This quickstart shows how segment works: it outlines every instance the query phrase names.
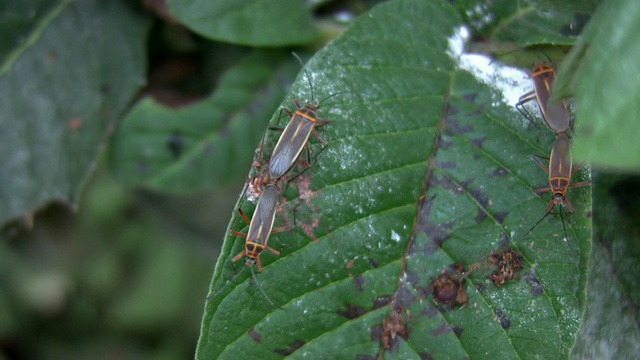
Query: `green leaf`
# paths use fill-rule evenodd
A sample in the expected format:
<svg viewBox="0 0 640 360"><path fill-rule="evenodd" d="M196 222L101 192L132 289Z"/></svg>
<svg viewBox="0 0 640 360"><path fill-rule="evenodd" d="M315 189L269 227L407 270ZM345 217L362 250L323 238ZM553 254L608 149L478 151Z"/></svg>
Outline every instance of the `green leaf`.
<svg viewBox="0 0 640 360"><path fill-rule="evenodd" d="M489 2L482 0L462 0L454 3L466 23L474 31L474 36L486 38L491 46L497 46L501 43L514 44L519 48L532 45L545 44L570 45L575 42L575 35L570 31L573 18L570 13L563 12L541 11L524 1L500 0Z"/></svg>
<svg viewBox="0 0 640 360"><path fill-rule="evenodd" d="M573 346L585 305L586 275L591 236L589 188L571 189L568 194L577 213L562 212L572 249L567 244L559 216L549 215L530 234L525 233L543 216L550 197L537 198L532 190L548 183L547 175L529 158L534 154L549 154L554 134L545 131L538 143L536 133L513 107L512 82L527 80L523 72L500 82L473 66L474 58L456 56L456 40L464 31L454 9L443 1L415 1L386 2L356 20L347 31L310 60L306 67L318 99L340 92L322 103L320 117L334 121L320 129L329 146L317 156L312 167L283 187L282 208L276 218L276 227L296 222L296 230L272 235L269 245L282 253L279 257L265 250L261 257L264 270L253 277L239 261L233 267L230 259L244 249L244 239L228 235L217 265L205 310L196 359L305 357L342 358L372 357L382 353L391 358L566 358ZM465 306L436 303L430 285L444 270L455 275L455 262L467 269L456 278L469 296ZM519 275L498 288L487 278L496 267L488 259L507 246L522 254L524 268ZM283 105L291 106L293 99L312 100L306 74L302 73ZM248 230L238 215L229 228L241 232ZM263 149L273 148L279 134L269 132ZM486 66L498 73L499 64L483 58ZM253 213L250 204L241 199L240 204L249 216ZM312 138L312 153L319 153L320 145ZM585 172L578 172L573 181L584 180ZM277 306L272 307L261 291Z"/></svg>
<svg viewBox="0 0 640 360"><path fill-rule="evenodd" d="M253 146L258 142L272 113L285 93L281 79L290 79L300 67L299 63L287 53L258 51L249 56L240 64L223 76L218 86L220 90L201 102L187 107L175 109L168 108L150 99L143 100L135 106L124 120L113 139L109 160L111 170L118 181L127 186L140 185L162 191L183 193L214 189L242 177L254 154ZM239 163L247 166L234 166Z"/></svg>
<svg viewBox="0 0 640 360"><path fill-rule="evenodd" d="M572 352L572 359L634 359L640 351L640 333L638 329L638 314L634 309L640 305L640 250L637 245L638 241L638 233L637 220L640 215L640 208L636 200L640 196L639 177L614 175L601 172L593 176L597 185L593 191L594 207L594 220L595 228L593 251L590 259L587 308L585 314L584 323L578 334L576 345ZM606 211L597 211L597 209L606 209Z"/></svg>
<svg viewBox="0 0 640 360"><path fill-rule="evenodd" d="M303 0L273 0L269 1L255 0L222 0L218 1L198 0L169 0L169 10L180 22L195 32L209 39L245 45L262 46L276 46L308 44L317 38L318 33L308 8Z"/></svg>
<svg viewBox="0 0 640 360"><path fill-rule="evenodd" d="M587 26L582 36L565 61L561 64L555 88L554 97L561 98L574 94L577 113L575 124L576 141L574 147L574 154L577 159L590 162L595 166L635 172L640 171L640 143L636 140L640 121L640 87L634 74L640 73L640 64L637 60L640 55L640 40L636 35L640 30L640 9L634 0L612 0L604 3Z"/></svg>
<svg viewBox="0 0 640 360"><path fill-rule="evenodd" d="M149 23L136 15L126 6L118 2L91 1L59 2L40 15L40 9L34 11L34 23L21 26L24 33L20 36L14 33L6 40L13 45L9 50L5 44L0 85L0 151L3 155L2 171L0 175L0 222L23 215L53 199L75 202L85 180L92 170L107 133L132 96L144 82L145 64L144 43ZM23 5L15 5L16 13L25 14Z"/></svg>

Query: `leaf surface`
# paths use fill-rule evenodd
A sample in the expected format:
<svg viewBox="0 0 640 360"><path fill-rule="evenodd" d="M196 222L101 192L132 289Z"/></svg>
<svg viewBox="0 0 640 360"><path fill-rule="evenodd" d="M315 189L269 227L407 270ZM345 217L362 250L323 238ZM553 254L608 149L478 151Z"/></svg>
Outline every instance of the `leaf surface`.
<svg viewBox="0 0 640 360"><path fill-rule="evenodd" d="M640 73L640 64L637 60L640 55L640 40L636 35L640 30L640 8L634 0L615 0L605 2L591 20L579 41L559 69L555 97L560 98L574 95L577 112L575 123L576 140L574 146L574 154L577 159L589 162L595 166L634 172L640 171L640 145L636 138L639 132L640 116L640 82L635 74Z"/></svg>
<svg viewBox="0 0 640 360"><path fill-rule="evenodd" d="M239 260L234 270L230 259L244 249L244 239L229 234L217 265L206 307L196 357L200 359L219 358L298 358L321 355L326 358L374 358L383 351L388 358L552 358L569 356L584 311L587 263L591 234L589 189L585 187L568 190L577 213L563 213L572 248L568 246L559 217L550 214L527 237L522 236L543 216L550 197L537 198L532 190L549 183L546 174L529 157L550 153L554 135L544 131L538 143L536 131L513 109L513 83L527 78L523 72L501 83L469 64L472 59L458 53L463 22L445 1L398 1L381 4L355 21L347 31L310 60L283 105L291 107L293 100L311 101L307 73L318 99L341 92L322 103L319 117L334 121L318 131L329 143L309 169L284 186L276 226L295 223L295 231L273 234L268 245L282 252L279 258L266 250L261 256L264 271L252 277ZM489 259L507 247L522 255L522 271L498 288L488 277L497 268ZM451 291L434 281L446 273L458 287L450 304ZM247 227L237 215L229 228L246 233ZM279 133L267 133L264 150L274 147ZM242 198L239 204L250 217L253 205ZM322 147L312 138L311 152L316 155ZM498 64L484 58L485 64L497 72ZM579 171L575 180L583 180L589 175ZM278 308L270 306L261 289ZM271 120L281 125L276 114ZM242 271L233 282L227 280Z"/></svg>
<svg viewBox="0 0 640 360"><path fill-rule="evenodd" d="M275 46L307 44L315 39L318 34L310 12L303 0L221 0L217 1L199 0L170 0L168 3L170 12L185 25L197 33L209 39L245 45L262 46Z"/></svg>
<svg viewBox="0 0 640 360"><path fill-rule="evenodd" d="M169 108L149 98L139 102L126 117L113 138L109 161L112 171L121 184L128 186L143 186L156 190L177 193L187 193L214 189L242 177L241 169L247 169L236 164L248 164L254 153L254 147L262 135L267 121L285 93L287 79L291 79L300 66L290 55L258 51L250 55L240 64L226 73L218 85L219 90L200 102L181 108Z"/></svg>
<svg viewBox="0 0 640 360"><path fill-rule="evenodd" d="M24 215L54 199L75 202L85 180L92 170L108 132L135 92L144 84L145 62L144 42L148 28L148 22L136 15L126 6L117 2L89 1L59 1L48 7L13 3L6 6L10 14L33 13L33 23L20 23L20 35L14 31L4 40L0 88L0 151L3 161L0 177L0 222Z"/></svg>

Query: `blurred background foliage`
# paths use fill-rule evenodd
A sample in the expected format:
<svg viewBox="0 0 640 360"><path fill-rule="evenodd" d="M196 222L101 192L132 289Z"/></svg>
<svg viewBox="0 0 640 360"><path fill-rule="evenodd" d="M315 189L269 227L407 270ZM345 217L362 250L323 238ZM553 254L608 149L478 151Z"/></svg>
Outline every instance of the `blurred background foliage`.
<svg viewBox="0 0 640 360"><path fill-rule="evenodd" d="M0 28L6 36L0 43L2 153L0 218L3 222L0 245L0 359L134 358L192 359L207 291L229 219L249 169L256 144L301 67L289 54L294 50L307 58L344 29L349 22L382 1L369 0L325 1L273 0L267 8L251 8L252 1L192 1L183 8L178 0L111 1L10 1L0 4ZM594 177L594 234L586 315L573 357L624 358L640 352L638 330L640 233L637 226L639 177L601 172ZM478 22L476 9L491 2L467 0L453 2L474 34L472 49L493 54L503 51L499 44L542 45L526 35L527 28L511 29ZM186 157L185 167L198 161L198 154L182 154L190 141L199 142L210 133L230 134L232 141L220 136L221 156L229 161L223 170L196 166L194 179L212 176L210 183L193 183L188 179L175 179L163 164L173 157ZM176 124L156 130L164 136L153 140L161 155L145 153L148 147L136 147L135 125L150 121L134 111L142 107L169 122L175 117L199 116L188 113L199 106L211 111L200 133L187 134ZM12 159L20 157L24 150L8 121L29 108L44 116L57 112L50 127L32 141L41 147L28 149L41 156L27 176L14 169ZM577 27L565 30L578 34L598 5L598 1L501 1L508 12L511 6L561 10ZM238 3L256 14L255 28L237 32L239 19L220 17L209 27L188 27L204 6L221 6L207 11L231 12ZM67 72L42 84L42 60L68 63ZM48 39L53 34L72 34L85 39L65 53L60 44ZM254 132L234 135L234 125L251 121ZM302 23L307 31L286 31L276 44L269 32L296 28ZM539 12L529 11L531 27L545 22ZM102 85L83 83L83 78L99 72ZM67 15L72 25L56 27L55 22ZM571 43L546 39L543 45L565 46ZM142 162L145 166L139 179L131 176ZM55 134L61 145L56 147L45 142ZM19 186L25 181L35 183L28 191ZM131 162L130 171L112 165ZM87 47L92 42L102 50Z"/></svg>

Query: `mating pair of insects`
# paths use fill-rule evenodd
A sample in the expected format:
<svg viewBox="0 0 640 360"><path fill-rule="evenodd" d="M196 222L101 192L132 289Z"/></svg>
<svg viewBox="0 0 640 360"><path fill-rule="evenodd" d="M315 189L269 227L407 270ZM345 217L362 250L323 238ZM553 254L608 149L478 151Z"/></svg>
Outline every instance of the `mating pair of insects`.
<svg viewBox="0 0 640 360"><path fill-rule="evenodd" d="M553 210L554 206L558 206L563 228L566 237L566 230L562 213L562 205L566 204L570 212L574 214L574 209L566 193L568 189L588 185L590 181L585 181L571 184L571 177L581 166L573 167L571 153L571 145L567 136L571 123L566 101L550 102L555 78L555 69L550 65L543 63L539 63L534 66L531 76L534 84L534 90L520 97L516 107L527 119L535 125L533 118L523 105L528 102L537 100L543 120L548 128L557 136L550 154L548 168L541 162L539 158L534 156L534 160L549 176L549 187L535 190L536 193L552 192L552 196L544 216L522 236L528 235Z"/></svg>
<svg viewBox="0 0 640 360"><path fill-rule="evenodd" d="M316 138L326 147L327 142L315 132L314 128L330 124L331 120L326 120L318 118L318 110L321 102L314 101L302 106L299 101L295 100L296 111L292 112L285 108L281 109L289 115L289 121L283 130L269 158L267 171L262 171L258 169L262 160L262 146L258 156L260 160L253 165L259 173L252 178L245 189L250 188L253 193L258 194L258 200L251 221L239 207L238 212L249 227L247 234L232 230L231 233L236 236L245 238L245 249L232 258L233 263L244 257L246 266L231 279L211 297L217 296L247 268L251 269L253 281L257 283L252 267L256 264L260 273L263 269L260 258L261 253L266 249L276 255L280 255L280 252L268 246L268 241L271 234L292 230L293 226L285 226L273 229L279 201L280 191L279 183L295 166L304 148L307 148L308 160L307 169L310 164L310 156L309 141L311 134ZM270 304L275 306L258 284L259 289ZM311 95L314 99L311 81L308 73L306 73L311 90ZM339 93L328 96L325 100ZM299 57L294 53L296 57L302 63Z"/></svg>

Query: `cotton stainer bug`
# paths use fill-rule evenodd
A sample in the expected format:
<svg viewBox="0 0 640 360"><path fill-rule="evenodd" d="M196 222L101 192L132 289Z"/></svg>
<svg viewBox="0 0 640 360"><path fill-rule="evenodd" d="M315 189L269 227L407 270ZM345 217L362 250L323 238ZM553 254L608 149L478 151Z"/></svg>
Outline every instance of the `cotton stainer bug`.
<svg viewBox="0 0 640 360"><path fill-rule="evenodd" d="M236 262L246 255L246 265L250 267L257 264L259 272L263 269L259 256L265 248L276 255L281 255L278 251L272 248L267 245L270 234L290 230L292 226L287 226L279 228L273 229L273 226L278 203L278 192L273 184L269 184L263 190L259 198L251 221L250 222L240 208L239 211L243 219L250 226L247 234L241 233L237 231L232 231L233 235L246 238L245 245L245 249L233 258L231 262Z"/></svg>
<svg viewBox="0 0 640 360"><path fill-rule="evenodd" d="M231 279L220 289L207 298L215 297L219 294L230 284L236 280L246 268L250 268L252 273L252 278L259 290L271 305L276 307L258 283L253 272L253 265L257 264L259 272L262 272L262 266L260 256L264 248L277 255L281 253L267 245L270 234L291 230L292 226L284 226L279 228L273 229L278 203L278 193L274 185L269 184L265 187L259 198L251 222L240 208L238 210L243 219L249 226L247 234L241 233L237 231L231 231L232 234L246 239L245 244L245 249L235 256L231 262L235 262L246 256L245 262L246 266Z"/></svg>
<svg viewBox="0 0 640 360"><path fill-rule="evenodd" d="M269 165L268 176L264 175L257 175L252 182L252 186L255 192L260 193L259 188L267 184L275 184L293 168L305 146L309 153L308 142L311 135L317 138L326 148L327 142L314 131L315 128L329 124L331 121L318 118L318 110L321 102L313 101L302 106L298 100L295 100L296 111L293 113L287 109L283 109L291 119L283 130L276 144L269 161ZM312 99L314 98L313 91L313 86L309 74L305 72L310 85ZM335 93L322 100L323 101L341 93ZM302 63L302 60L294 53L293 55Z"/></svg>
<svg viewBox="0 0 640 360"><path fill-rule="evenodd" d="M566 132L570 125L570 118L568 109L565 101L549 102L552 93L553 83L555 79L555 71L553 67L543 63L539 63L533 66L533 71L531 75L534 85L534 90L527 93L520 97L516 107L527 119L533 123L532 115L524 108L524 104L531 101L537 100L544 121L551 131L557 134L561 132Z"/></svg>
<svg viewBox="0 0 640 360"><path fill-rule="evenodd" d="M552 192L552 198L549 203L544 216L528 231L522 237L528 234L551 212L555 205L558 206L564 230L566 235L566 230L562 213L562 206L564 203L572 214L575 211L566 193L569 188L574 188L589 185L589 180L571 184L571 177L581 166L572 167L571 146L565 132L558 133L550 155L548 168L536 157L533 158L539 166L549 175L549 187L534 190L535 193L540 194L547 192Z"/></svg>

